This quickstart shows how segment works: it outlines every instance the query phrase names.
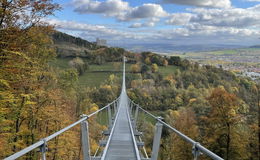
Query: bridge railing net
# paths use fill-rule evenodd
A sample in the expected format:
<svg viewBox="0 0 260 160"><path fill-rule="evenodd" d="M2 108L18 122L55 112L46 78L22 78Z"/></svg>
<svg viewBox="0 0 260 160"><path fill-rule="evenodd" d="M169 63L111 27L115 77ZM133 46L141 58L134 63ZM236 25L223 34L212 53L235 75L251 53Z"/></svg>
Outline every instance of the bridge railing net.
<svg viewBox="0 0 260 160"><path fill-rule="evenodd" d="M139 115L137 120L136 129L138 132L142 133L138 138L138 139L140 142L144 142L144 148L142 148L141 152L144 157L146 158L151 157L151 155L153 143L154 132L155 128L156 120L155 120L145 113L141 111L140 110ZM137 108L136 106L135 108Z"/></svg>
<svg viewBox="0 0 260 160"><path fill-rule="evenodd" d="M110 133L111 128L117 112L118 104L118 98L117 100L110 104L107 108L100 112L99 112L88 119L89 127L89 138L90 151L91 157L100 157L104 150L106 142Z"/></svg>
<svg viewBox="0 0 260 160"><path fill-rule="evenodd" d="M103 131L108 129L108 113L107 109L104 110L96 114L88 119L89 134L89 138L90 154L93 156L98 155L102 152L103 148L103 147L99 145L100 141L104 140L106 138L102 132Z"/></svg>
<svg viewBox="0 0 260 160"><path fill-rule="evenodd" d="M133 118L134 126L138 132L142 132L141 136L137 136L136 135L137 139L141 137L141 138L144 143L144 148L140 148L141 155L145 158L152 157L153 152L154 136L156 133L156 126L161 123L162 127L159 143L160 148L156 151L158 155L158 159L170 160L173 159L190 159L194 158L195 160L199 157L205 159L209 158L219 160L223 160L223 159L198 143L196 137L194 140L177 130L172 123L168 124L167 121L169 119L163 120L160 116L156 116L150 112L144 109L130 99L129 98L130 108L130 112ZM174 142L179 142L177 143Z"/></svg>
<svg viewBox="0 0 260 160"><path fill-rule="evenodd" d="M34 153L38 153L36 154L37 159L47 160L52 151L48 149L48 144L53 145L56 139L60 137L70 138L72 137L66 137L66 133L70 132L72 130L77 130L79 134L73 137L80 137L81 140L79 140L80 151L77 153L80 153L77 159L84 159L84 156L82 155L83 149L82 138L82 123L87 122L87 127L88 129L85 134L88 138L89 143L87 147L89 148L89 157L99 157L103 150L102 140L106 141L109 129L113 122L113 118L116 114L118 105L118 97L116 100L101 109L97 109L89 110L87 115L83 114L78 121L56 132L49 136L44 138L33 144L10 156L5 158L4 160L13 160L19 158L26 158L25 154L26 155ZM57 149L61 146L56 145Z"/></svg>

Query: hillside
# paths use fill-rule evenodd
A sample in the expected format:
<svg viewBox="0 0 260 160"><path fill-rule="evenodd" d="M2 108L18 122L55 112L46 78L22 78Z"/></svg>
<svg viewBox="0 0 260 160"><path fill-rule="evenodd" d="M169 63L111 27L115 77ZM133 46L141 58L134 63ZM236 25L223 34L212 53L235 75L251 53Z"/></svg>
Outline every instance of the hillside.
<svg viewBox="0 0 260 160"><path fill-rule="evenodd" d="M98 49L102 47L96 45L96 44L80 38L76 37L74 37L65 33L60 32L56 31L52 36L53 41L58 55L60 57L76 57L74 56L86 57L88 53Z"/></svg>
<svg viewBox="0 0 260 160"><path fill-rule="evenodd" d="M51 37L53 39L54 45L57 55L58 58L73 58L77 57L84 58L88 59L90 63L95 64L101 64L105 62L109 62L114 61L116 59L121 61L122 55L123 54L127 55L129 57L133 57L133 53L129 52L122 48L115 47L99 46L92 42L76 37L74 37L65 33L60 32L56 31Z"/></svg>

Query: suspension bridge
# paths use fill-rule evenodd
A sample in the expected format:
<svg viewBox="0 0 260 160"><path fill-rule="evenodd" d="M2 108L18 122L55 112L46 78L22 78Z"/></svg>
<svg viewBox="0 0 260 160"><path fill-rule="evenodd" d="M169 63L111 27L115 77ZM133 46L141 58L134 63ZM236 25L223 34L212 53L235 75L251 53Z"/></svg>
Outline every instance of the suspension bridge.
<svg viewBox="0 0 260 160"><path fill-rule="evenodd" d="M111 103L104 107L88 115L82 115L80 120L47 137L44 138L30 146L4 159L5 160L13 160L19 158L28 153L36 149L40 149L41 155L41 160L46 160L47 144L51 140L78 125L82 126L81 127L81 135L83 160L157 160L158 158L160 147L160 143L162 132L163 127L168 129L188 143L192 144L191 153L194 157L194 160L197 160L200 155L203 154L215 160L224 160L217 155L201 145L197 142L190 138L163 121L161 117L157 117L144 109L137 104L132 101L127 95L125 81L125 57L123 63L123 76L121 93L119 97ZM91 155L90 152L89 127L88 119L103 111L107 111L108 119L108 129L102 132L105 138L100 141L100 149L103 148L100 152L97 151L95 155ZM141 111L156 121L153 140L152 149L150 156L148 156L144 143L141 137L143 132L139 132L137 128L137 121L139 117Z"/></svg>

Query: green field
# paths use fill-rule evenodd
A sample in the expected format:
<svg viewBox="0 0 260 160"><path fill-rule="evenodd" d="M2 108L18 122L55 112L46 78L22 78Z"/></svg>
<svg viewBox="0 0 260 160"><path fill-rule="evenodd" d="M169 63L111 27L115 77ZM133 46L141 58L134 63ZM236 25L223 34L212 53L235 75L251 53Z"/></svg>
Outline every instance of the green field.
<svg viewBox="0 0 260 160"><path fill-rule="evenodd" d="M215 51L199 52L188 52L184 54L178 55L176 56L179 56L183 58L196 57L211 56L218 56L229 55L233 55L238 54L238 51L236 50L218 50L220 51Z"/></svg>
<svg viewBox="0 0 260 160"><path fill-rule="evenodd" d="M56 59L50 62L50 65L54 67L57 67L62 69L66 69L70 68L69 63L68 65L69 61L73 58L56 58Z"/></svg>
<svg viewBox="0 0 260 160"><path fill-rule="evenodd" d="M107 63L100 65L89 65L89 69L82 75L79 78L79 84L85 86L93 87L98 86L108 79L111 74L121 77L122 71L122 64L120 64L120 66L115 67L113 62L109 63ZM51 62L51 66L60 68L61 69L66 69L70 68L69 64L68 64L71 59L72 58L57 58L57 59ZM130 64L126 64L126 71L129 71L130 69Z"/></svg>
<svg viewBox="0 0 260 160"><path fill-rule="evenodd" d="M218 55L228 55L237 54L238 53L237 50L221 50L219 51L215 51L209 52L209 54Z"/></svg>
<svg viewBox="0 0 260 160"><path fill-rule="evenodd" d="M123 76L122 75L122 63L118 63L121 65L115 66L116 65L112 62L111 62L100 65L89 65L89 67L87 71L82 75L79 78L79 84L83 86L96 87L98 86L107 80L111 74L113 74L119 77ZM61 69L66 69L70 68L69 64L68 64L71 59L72 58L57 58L56 60L52 61L50 65L54 67L57 67ZM164 76L166 76L175 72L178 67L174 66L166 66L168 67L159 66L159 72ZM131 64L126 64L126 71L129 72Z"/></svg>
<svg viewBox="0 0 260 160"><path fill-rule="evenodd" d="M99 86L103 82L108 79L111 74L115 74L116 76L120 76L118 72L114 73L116 72L86 72L81 76L79 77L79 81L80 85L84 85L92 87Z"/></svg>
<svg viewBox="0 0 260 160"><path fill-rule="evenodd" d="M212 56L223 56L225 55L230 56L234 55L234 56L243 53L241 54L247 53L245 54L253 55L257 54L258 55L260 51L260 48L240 48L238 49L232 49L222 50L212 51L196 52L189 52L182 54L171 54L174 56L179 56L183 58L195 57Z"/></svg>
<svg viewBox="0 0 260 160"><path fill-rule="evenodd" d="M174 66L166 66L168 67L159 66L159 71L164 77L170 74L174 74L174 72L180 67Z"/></svg>

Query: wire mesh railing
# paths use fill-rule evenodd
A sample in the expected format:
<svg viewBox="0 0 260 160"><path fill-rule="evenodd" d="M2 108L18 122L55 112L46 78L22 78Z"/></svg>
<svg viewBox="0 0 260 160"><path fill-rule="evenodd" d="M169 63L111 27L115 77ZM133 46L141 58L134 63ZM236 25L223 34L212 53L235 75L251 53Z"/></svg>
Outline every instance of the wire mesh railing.
<svg viewBox="0 0 260 160"><path fill-rule="evenodd" d="M81 118L77 121L70 125L56 132L49 136L42 139L37 142L6 158L3 160L13 160L19 158L32 151L39 148L39 149L41 153L41 158L42 160L46 160L46 152L48 151L48 147L47 143L55 138L60 135L78 125L82 126L81 127L81 142L83 154L83 159L91 159L91 157L98 157L98 155L102 153L102 140L106 139L109 131L109 129L112 125L113 121L113 118L116 114L118 107L118 102L119 98L117 98L117 99L110 103L104 107L87 115L81 115ZM97 147L93 147L95 143ZM98 131L93 131L95 129ZM101 131L104 130L103 132Z"/></svg>
<svg viewBox="0 0 260 160"><path fill-rule="evenodd" d="M144 115L146 115L156 121L155 127L154 130L154 135L152 145L151 153L150 154L148 148L151 148L151 140L149 140L145 143L149 143L149 145L146 145L143 149L148 150L148 152L144 153L141 149L140 152L144 154L145 158L152 157L149 159L154 160L158 159L158 155L160 148L160 143L162 132L163 127L169 130L179 137L183 140L190 144L191 144L192 148L191 149L191 153L193 154L194 160L197 160L198 158L202 153L215 160L223 160L223 159L203 146L198 142L195 141L189 137L179 131L165 122L163 120L161 117L158 117L144 109L130 99L129 99L131 114L132 112L133 121L136 132L144 132L143 134L138 137L142 137L147 135L144 135L147 124L144 125L146 126L140 126L140 119L141 119L147 116ZM145 122L149 122L149 120L145 119Z"/></svg>

